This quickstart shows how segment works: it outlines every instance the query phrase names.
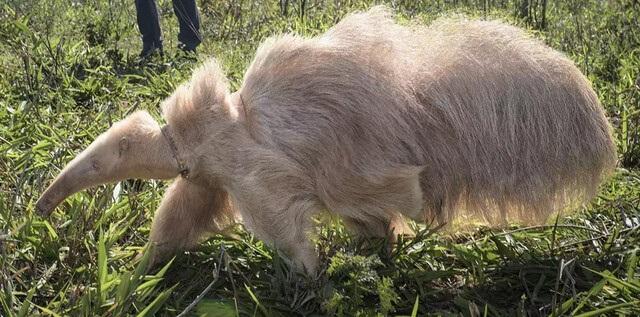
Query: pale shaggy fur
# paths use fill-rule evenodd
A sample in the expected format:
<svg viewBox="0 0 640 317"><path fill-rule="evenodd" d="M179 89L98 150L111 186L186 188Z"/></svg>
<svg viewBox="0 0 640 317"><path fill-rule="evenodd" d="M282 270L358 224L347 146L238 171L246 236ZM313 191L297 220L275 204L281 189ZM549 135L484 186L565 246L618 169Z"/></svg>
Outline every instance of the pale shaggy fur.
<svg viewBox="0 0 640 317"><path fill-rule="evenodd" d="M308 39L290 34L269 39L259 48L240 89L231 95L219 65L213 60L203 66L163 104L163 113L174 135L178 151L191 170L189 179L178 179L169 189L155 217L150 240L161 246L162 256L194 244L208 230L221 228L234 220L237 211L248 228L310 271L316 270L316 254L306 235L311 231L311 217L324 209L341 216L350 227L365 235L379 236L407 231L403 218L449 222L458 214L480 215L495 224L511 221L534 223L544 221L549 214L589 199L616 162L615 148L604 113L588 81L570 60L514 27L495 21L438 20L429 26L399 26L384 7L376 7L367 12L350 15L321 36Z"/></svg>
<svg viewBox="0 0 640 317"><path fill-rule="evenodd" d="M208 177L222 181L248 226L261 237L292 253L312 254L304 239L310 216L325 208L341 216L352 226L367 234L384 235L393 219L401 219L400 214L419 221L434 217L441 222L448 222L461 210L482 215L494 224L509 220L531 223L543 222L551 212L590 198L601 181L615 166L616 156L609 125L591 85L570 60L516 28L497 21L439 20L427 27L396 25L387 10L378 6L368 12L351 15L319 37L310 38L288 35L268 39L258 50L239 91L231 99L231 113L241 118L229 117L228 121L202 119L207 131L193 152L207 154L200 163ZM198 111L187 111L178 103L168 103L164 110L169 122L178 115L185 118L185 131L191 131L195 119L224 109L226 83L214 61L194 73L191 91L178 91L204 107ZM202 99L198 89L217 92Z"/></svg>
<svg viewBox="0 0 640 317"><path fill-rule="evenodd" d="M526 222L542 222L551 211L561 209L572 199L590 198L603 177L614 166L616 157L609 126L590 84L569 60L516 28L498 22L439 20L427 28L406 28L394 24L384 9L376 8L368 13L349 17L319 38L309 39L287 36L269 41L260 48L241 89L250 114L256 117L256 141L269 147L277 148L303 167L314 182L315 192L328 208L348 217L368 222L372 219L384 219L389 210L397 210L414 219L423 219L424 211L416 205L424 205L427 215L447 222L459 211L480 212L493 223L509 218ZM381 195L370 195L379 191L386 192ZM422 190L417 188L418 177Z"/></svg>

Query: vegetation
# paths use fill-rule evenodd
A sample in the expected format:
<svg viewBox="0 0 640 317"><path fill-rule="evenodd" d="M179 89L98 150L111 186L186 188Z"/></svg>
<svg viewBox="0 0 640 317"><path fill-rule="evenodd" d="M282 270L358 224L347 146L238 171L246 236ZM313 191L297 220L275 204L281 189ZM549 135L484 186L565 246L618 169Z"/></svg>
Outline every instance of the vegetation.
<svg viewBox="0 0 640 317"><path fill-rule="evenodd" d="M522 316L553 315L640 315L640 72L640 3L635 0L573 0L561 1L531 0L391 1L401 20L418 19L427 23L440 15L463 14L480 18L500 18L523 27L572 58L592 81L612 122L620 157L620 167L589 207L553 220L548 226L493 229L483 227L452 233L421 226L417 238L401 240L391 253L385 251L383 240L365 244L350 237L335 219L321 227L318 240L323 272L319 278L311 279L291 273L279 255L239 227L234 238L212 237L195 250L181 254L163 267L146 270L146 257L138 257L144 250L152 216L166 183L133 181L87 190L71 197L47 220L34 214L35 200L66 162L115 121L137 109L146 109L158 117L158 103L187 78L198 62L176 50L177 23L168 0L159 1L166 51L165 56L142 62L136 58L141 46L135 23L134 1L116 0L70 1L56 0L4 0L0 10L0 316L68 316L177 315L193 303L189 314L212 316L336 315L341 316L407 315ZM201 0L200 5L204 39L197 60L217 57L227 70L235 89L258 44L269 35L285 32L313 35L322 32L350 11L370 7L369 1L305 1Z"/></svg>

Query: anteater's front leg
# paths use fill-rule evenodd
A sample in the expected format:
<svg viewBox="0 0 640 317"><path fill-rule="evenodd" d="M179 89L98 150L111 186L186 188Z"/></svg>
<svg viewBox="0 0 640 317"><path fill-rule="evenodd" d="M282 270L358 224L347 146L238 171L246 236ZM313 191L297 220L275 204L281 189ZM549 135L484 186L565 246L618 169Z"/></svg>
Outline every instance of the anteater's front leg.
<svg viewBox="0 0 640 317"><path fill-rule="evenodd" d="M309 191L309 187L301 175L292 169L286 169L272 162L263 169L254 170L244 175L238 173L233 188L233 204L238 210L242 216L244 225L259 238L277 250L298 271L305 271L312 275L316 273L318 264L318 256L309 236L312 232L312 217L323 208L321 204L313 194Z"/></svg>
<svg viewBox="0 0 640 317"><path fill-rule="evenodd" d="M296 270L313 275L317 272L318 256L310 239L313 229L311 224L312 216L318 212L320 208L315 199L288 193L278 190L273 190L260 186L246 186L247 191L236 196L239 201L234 203L238 208L242 216L243 221L246 227L259 238L277 250Z"/></svg>
<svg viewBox="0 0 640 317"><path fill-rule="evenodd" d="M186 179L178 178L168 188L154 217L150 236L150 240L154 248L152 262L157 263L167 259L179 251L194 247L208 233L223 229L222 227L233 221L233 213L229 205L226 192L218 187L200 185Z"/></svg>

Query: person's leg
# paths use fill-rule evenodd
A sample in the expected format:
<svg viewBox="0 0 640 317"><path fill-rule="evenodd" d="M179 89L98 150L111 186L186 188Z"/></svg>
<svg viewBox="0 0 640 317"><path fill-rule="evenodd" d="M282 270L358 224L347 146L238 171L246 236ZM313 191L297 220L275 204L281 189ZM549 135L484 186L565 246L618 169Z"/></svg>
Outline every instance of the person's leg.
<svg viewBox="0 0 640 317"><path fill-rule="evenodd" d="M196 47L201 43L200 24L199 15L195 0L172 0L174 11L178 19L180 29L178 39L181 43L184 50L189 51L195 51Z"/></svg>
<svg viewBox="0 0 640 317"><path fill-rule="evenodd" d="M160 50L162 53L162 39L158 12L155 0L135 0L136 8L138 26L142 36L143 44L143 48L141 56L146 56L156 50Z"/></svg>

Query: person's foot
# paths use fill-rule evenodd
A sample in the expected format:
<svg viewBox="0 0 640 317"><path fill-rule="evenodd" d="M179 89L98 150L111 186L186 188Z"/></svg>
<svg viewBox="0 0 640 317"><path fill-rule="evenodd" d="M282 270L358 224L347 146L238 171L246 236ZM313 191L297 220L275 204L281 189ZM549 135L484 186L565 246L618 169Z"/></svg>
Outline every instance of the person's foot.
<svg viewBox="0 0 640 317"><path fill-rule="evenodd" d="M184 52L189 53L196 54L196 49L197 45L187 44L183 43L179 43L178 48Z"/></svg>
<svg viewBox="0 0 640 317"><path fill-rule="evenodd" d="M176 60L186 61L190 61L192 62L197 61L197 59L196 46L191 45L191 46L187 45L183 43L179 43L178 47L179 49L176 53L175 58L176 56Z"/></svg>
<svg viewBox="0 0 640 317"><path fill-rule="evenodd" d="M163 50L162 45L158 45L154 43L149 44L145 43L144 45L143 43L143 48L139 56L142 59L147 59L154 55L159 54L157 55L163 56Z"/></svg>

